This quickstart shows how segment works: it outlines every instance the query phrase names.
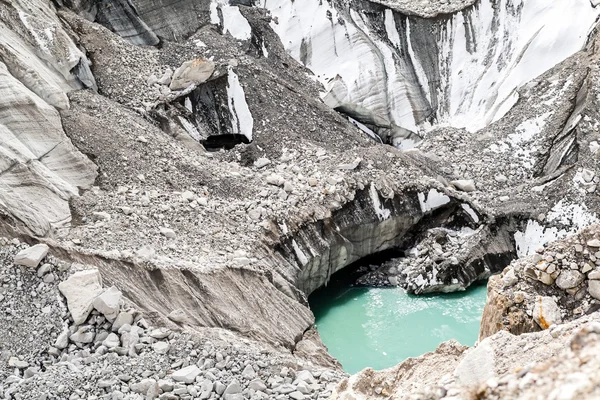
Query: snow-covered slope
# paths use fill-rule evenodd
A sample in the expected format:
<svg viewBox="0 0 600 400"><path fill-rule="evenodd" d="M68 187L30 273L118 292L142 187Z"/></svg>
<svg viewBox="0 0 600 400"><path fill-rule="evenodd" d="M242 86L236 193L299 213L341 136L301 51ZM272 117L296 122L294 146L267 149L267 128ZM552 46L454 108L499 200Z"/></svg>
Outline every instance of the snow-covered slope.
<svg viewBox="0 0 600 400"><path fill-rule="evenodd" d="M344 112L373 129L389 141L410 137L410 132L423 132L432 124L447 124L475 131L502 117L518 99L515 89L542 73L581 49L600 12L600 7L595 7L587 0L481 0L459 12L430 19L405 15L382 5L361 0L350 2L340 1L324 2L317 0L264 0L262 5L271 11L273 18L272 26L291 55L312 70L328 91L323 99L327 104Z"/></svg>

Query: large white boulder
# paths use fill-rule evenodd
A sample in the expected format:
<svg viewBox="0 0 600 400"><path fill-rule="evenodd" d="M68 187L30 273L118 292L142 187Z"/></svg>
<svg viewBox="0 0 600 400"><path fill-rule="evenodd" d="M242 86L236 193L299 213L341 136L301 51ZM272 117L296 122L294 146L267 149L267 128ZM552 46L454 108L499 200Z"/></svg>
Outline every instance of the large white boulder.
<svg viewBox="0 0 600 400"><path fill-rule="evenodd" d="M113 321L118 317L119 311L122 294L115 286L112 286L103 293L96 298L93 303L93 307L99 312L103 314L108 320Z"/></svg>
<svg viewBox="0 0 600 400"><path fill-rule="evenodd" d="M49 250L48 245L40 243L23 250L16 254L14 258L14 263L17 265L28 266L26 267L36 268L44 257L46 256Z"/></svg>
<svg viewBox="0 0 600 400"><path fill-rule="evenodd" d="M101 277L98 270L93 270L79 271L70 276L67 280L60 283L59 288L60 292L64 295L67 300L67 305L76 326L85 322L89 314L92 310L94 301L103 291L101 281Z"/></svg>

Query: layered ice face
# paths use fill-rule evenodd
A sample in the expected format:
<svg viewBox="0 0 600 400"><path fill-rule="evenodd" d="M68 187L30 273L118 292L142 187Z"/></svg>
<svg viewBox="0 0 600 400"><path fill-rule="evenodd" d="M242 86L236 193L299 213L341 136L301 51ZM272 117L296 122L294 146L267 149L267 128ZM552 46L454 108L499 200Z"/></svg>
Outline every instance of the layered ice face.
<svg viewBox="0 0 600 400"><path fill-rule="evenodd" d="M271 11L273 18L271 25L290 54L309 68L326 88L322 98L328 105L342 111L393 143L398 139L411 138L410 132L423 133L432 125L445 124L475 132L505 115L518 99L517 88L546 71L581 49L600 12L600 8L586 0L561 0L549 2L542 0L482 0L460 11L430 19L407 15L382 5L365 1L264 0L262 5Z"/></svg>

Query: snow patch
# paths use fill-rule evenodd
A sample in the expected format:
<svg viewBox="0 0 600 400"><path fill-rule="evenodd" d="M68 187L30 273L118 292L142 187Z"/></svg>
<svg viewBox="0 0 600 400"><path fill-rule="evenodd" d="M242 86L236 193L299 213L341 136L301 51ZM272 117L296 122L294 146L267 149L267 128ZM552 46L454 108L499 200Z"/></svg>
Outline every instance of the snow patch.
<svg viewBox="0 0 600 400"><path fill-rule="evenodd" d="M391 214L390 210L387 209L382 206L377 190L374 184L371 184L369 191L370 197L373 204L373 207L378 218L381 221L385 220L389 218Z"/></svg>
<svg viewBox="0 0 600 400"><path fill-rule="evenodd" d="M446 195L434 189L430 189L427 195L420 193L417 194L422 212L424 213L437 208L450 202L450 198Z"/></svg>
<svg viewBox="0 0 600 400"><path fill-rule="evenodd" d="M232 133L237 134L241 134L247 137L249 141L253 141L253 125L254 121L246 101L244 90L240 84L237 74L234 72L232 67L228 67L228 85L227 87L228 103L231 119L232 129Z"/></svg>
<svg viewBox="0 0 600 400"><path fill-rule="evenodd" d="M302 266L304 266L308 263L308 259L304 253L302 251L295 240L292 240L292 246L296 255Z"/></svg>
<svg viewBox="0 0 600 400"><path fill-rule="evenodd" d="M469 204L464 203L460 205L469 215L475 223L478 223L480 221L479 217Z"/></svg>
<svg viewBox="0 0 600 400"><path fill-rule="evenodd" d="M536 249L537 249L548 243L564 237L568 234L564 229L560 230L554 227L546 227L533 220L529 220L524 232L517 231L514 236L516 244L517 255L521 257L536 253Z"/></svg>
<svg viewBox="0 0 600 400"><path fill-rule="evenodd" d="M573 233L599 221L595 213L591 213L583 203L583 205L577 204L569 204L561 200L551 209L546 218L550 222L554 222L573 227L569 231Z"/></svg>

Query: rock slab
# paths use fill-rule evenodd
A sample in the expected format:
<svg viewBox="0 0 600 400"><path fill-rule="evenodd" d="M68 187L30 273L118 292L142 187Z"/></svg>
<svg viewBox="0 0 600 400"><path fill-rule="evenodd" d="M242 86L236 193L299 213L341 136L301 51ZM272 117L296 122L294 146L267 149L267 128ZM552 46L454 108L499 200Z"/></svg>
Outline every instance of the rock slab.
<svg viewBox="0 0 600 400"><path fill-rule="evenodd" d="M65 281L59 283L59 290L67 300L68 309L74 321L74 325L79 325L85 322L89 314L92 310L94 301L103 291L101 283L101 276L97 269L76 272Z"/></svg>

